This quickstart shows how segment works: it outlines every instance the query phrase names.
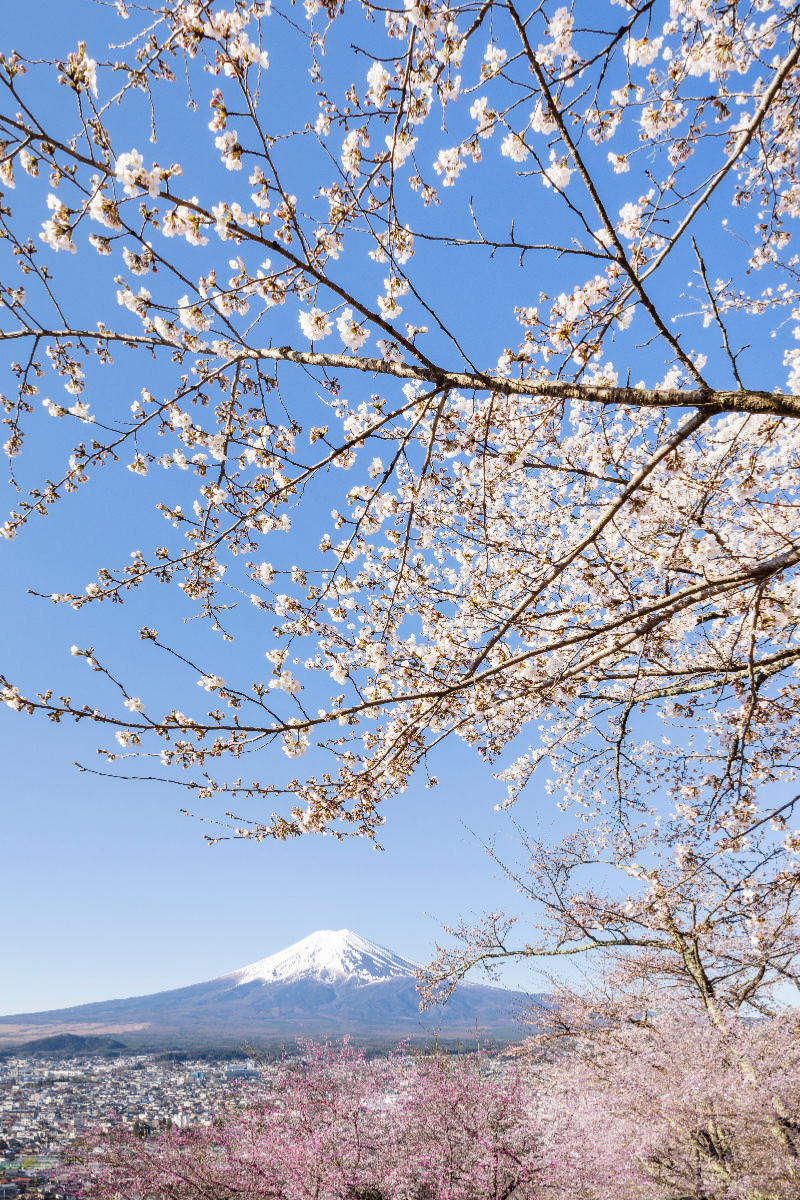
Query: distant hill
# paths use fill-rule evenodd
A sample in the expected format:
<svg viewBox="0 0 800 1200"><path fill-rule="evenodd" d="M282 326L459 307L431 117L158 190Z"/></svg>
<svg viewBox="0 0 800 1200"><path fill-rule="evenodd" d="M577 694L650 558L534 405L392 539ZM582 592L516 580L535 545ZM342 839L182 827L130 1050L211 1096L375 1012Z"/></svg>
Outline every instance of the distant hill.
<svg viewBox="0 0 800 1200"><path fill-rule="evenodd" d="M227 975L191 986L139 997L86 1004L65 1009L0 1017L0 1045L31 1045L30 1038L40 1030L39 1041L53 1044L53 1037L106 1038L122 1034L128 1047L171 1048L212 1042L218 1045L255 1044L300 1036L337 1036L347 1033L370 1040L440 1036L450 1039L475 1036L509 1039L522 1036L519 1013L544 1000L486 985L461 984L445 1006L420 1014L412 962L348 930L319 931L280 952Z"/></svg>
<svg viewBox="0 0 800 1200"><path fill-rule="evenodd" d="M56 1055L68 1057L80 1054L95 1055L126 1051L128 1047L124 1043L107 1036L81 1035L70 1033L63 1033L31 1040L15 1045L13 1049L15 1053L22 1053L26 1055Z"/></svg>

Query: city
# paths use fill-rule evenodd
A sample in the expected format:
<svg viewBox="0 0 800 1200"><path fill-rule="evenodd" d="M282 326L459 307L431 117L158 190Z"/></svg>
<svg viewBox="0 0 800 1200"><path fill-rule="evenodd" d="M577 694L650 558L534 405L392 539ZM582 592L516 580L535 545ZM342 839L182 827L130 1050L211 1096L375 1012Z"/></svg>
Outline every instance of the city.
<svg viewBox="0 0 800 1200"><path fill-rule="evenodd" d="M117 1057L84 1054L69 1058L32 1056L0 1059L0 1200L13 1200L20 1195L46 1198L63 1193L54 1178L72 1143L90 1128L120 1123L144 1133L171 1125L178 1128L209 1124L214 1116L245 1103L244 1082L270 1074L274 1067L239 1061L210 1061L163 1054L128 1054Z"/></svg>

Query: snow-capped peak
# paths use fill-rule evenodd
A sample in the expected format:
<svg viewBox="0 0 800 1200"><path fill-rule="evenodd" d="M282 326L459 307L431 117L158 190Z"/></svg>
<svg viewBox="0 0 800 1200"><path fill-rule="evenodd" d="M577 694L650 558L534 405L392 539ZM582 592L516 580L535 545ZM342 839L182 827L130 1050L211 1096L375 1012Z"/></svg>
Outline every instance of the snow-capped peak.
<svg viewBox="0 0 800 1200"><path fill-rule="evenodd" d="M375 983L394 978L411 976L415 969L415 964L370 941L347 929L337 930L320 930L279 952L241 969L229 976L236 986L254 982L272 983L311 977L330 982L341 982L350 978L361 984Z"/></svg>

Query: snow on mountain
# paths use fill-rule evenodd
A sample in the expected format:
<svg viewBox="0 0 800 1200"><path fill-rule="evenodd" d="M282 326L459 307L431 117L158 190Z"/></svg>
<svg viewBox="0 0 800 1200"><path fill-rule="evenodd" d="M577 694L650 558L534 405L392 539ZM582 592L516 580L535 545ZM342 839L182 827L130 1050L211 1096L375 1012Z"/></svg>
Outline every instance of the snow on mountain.
<svg viewBox="0 0 800 1200"><path fill-rule="evenodd" d="M352 980L361 985L367 985L392 979L412 977L417 965L347 929L317 931L279 952L223 977L239 986L256 982L271 983L312 977L330 983Z"/></svg>
<svg viewBox="0 0 800 1200"><path fill-rule="evenodd" d="M414 974L416 964L349 930L321 930L279 952L226 975L160 993L91 1003L65 1009L0 1017L0 1046L46 1035L64 1034L121 1036L126 1045L195 1047L209 1043L241 1046L243 1040L256 1044L305 1036L412 1037L472 1037L478 1027L483 1034L520 1036L516 1014L521 1006L538 1000L482 984L462 983L443 1007L421 1012Z"/></svg>

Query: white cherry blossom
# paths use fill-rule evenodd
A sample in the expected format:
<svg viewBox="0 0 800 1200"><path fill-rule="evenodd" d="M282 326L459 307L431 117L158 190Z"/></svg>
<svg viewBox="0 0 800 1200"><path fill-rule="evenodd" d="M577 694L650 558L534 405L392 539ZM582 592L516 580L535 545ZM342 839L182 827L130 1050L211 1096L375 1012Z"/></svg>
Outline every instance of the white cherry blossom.
<svg viewBox="0 0 800 1200"><path fill-rule="evenodd" d="M313 306L311 310L299 314L298 319L303 334L310 340L319 340L329 335L333 327L332 321L327 313Z"/></svg>

